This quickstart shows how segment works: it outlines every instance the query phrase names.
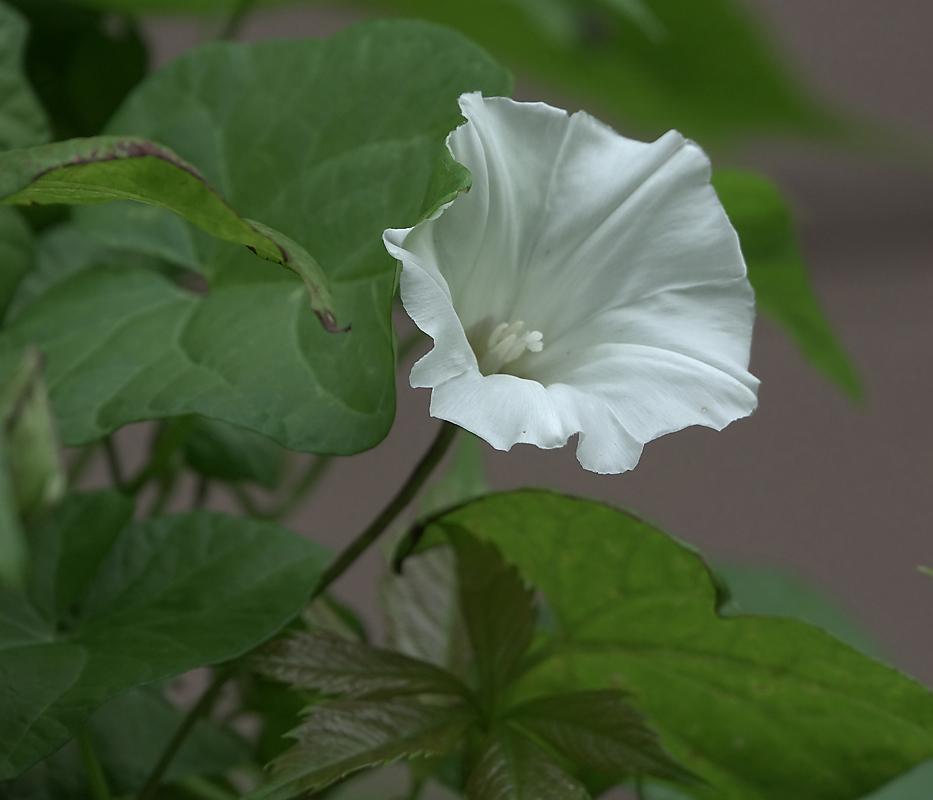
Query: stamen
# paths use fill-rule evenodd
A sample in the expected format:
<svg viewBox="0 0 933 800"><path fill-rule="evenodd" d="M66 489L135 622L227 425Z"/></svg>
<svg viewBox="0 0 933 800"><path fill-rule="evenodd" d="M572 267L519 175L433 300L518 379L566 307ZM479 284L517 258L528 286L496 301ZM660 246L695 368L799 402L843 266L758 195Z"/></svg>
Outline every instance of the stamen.
<svg viewBox="0 0 933 800"><path fill-rule="evenodd" d="M503 366L521 357L526 350L535 353L540 352L543 348L543 334L539 331L529 331L521 334L525 322L517 321L510 324L504 322L497 325L490 334L487 341L487 350L480 360L479 369L484 375L488 375L500 372Z"/></svg>

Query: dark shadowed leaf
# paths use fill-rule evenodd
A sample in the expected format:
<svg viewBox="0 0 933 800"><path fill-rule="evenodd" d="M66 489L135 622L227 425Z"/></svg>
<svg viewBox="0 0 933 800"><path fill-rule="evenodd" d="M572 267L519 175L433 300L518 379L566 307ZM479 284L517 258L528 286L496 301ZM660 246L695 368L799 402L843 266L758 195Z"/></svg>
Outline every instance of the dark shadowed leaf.
<svg viewBox="0 0 933 800"><path fill-rule="evenodd" d="M442 694L465 695L466 688L448 672L423 661L416 660L395 652L375 648L322 631L314 634L300 633L272 643L263 649L252 662L258 671L269 677L326 695L343 695L349 698L381 699L420 694Z"/></svg>
<svg viewBox="0 0 933 800"><path fill-rule="evenodd" d="M636 775L650 775L673 780L693 782L695 778L664 751L660 744L658 734L646 724L643 713L633 706L627 693L616 690L593 690L546 696L523 704L509 711L508 718L539 737L559 753L581 767L614 778L617 782Z"/></svg>
<svg viewBox="0 0 933 800"><path fill-rule="evenodd" d="M584 787L574 778L565 772L557 762L525 736L506 725L497 726L480 747L467 782L466 793L469 800L589 800L589 796Z"/></svg>
<svg viewBox="0 0 933 800"><path fill-rule="evenodd" d="M248 795L248 800L284 800L327 785L347 774L363 767L383 764L408 756L445 754L455 748L469 725L471 714L464 706L430 703L413 697L386 702L337 701L311 707L307 721L289 735L298 740L296 745L273 762L271 776L268 783Z"/></svg>
<svg viewBox="0 0 933 800"><path fill-rule="evenodd" d="M130 691L104 705L89 720L87 728L113 792L138 792L183 719L183 713L166 702L158 691L149 688ZM35 765L17 778L0 786L0 796L7 800L91 800L92 795L77 743L72 741L50 757ZM172 782L194 775L218 775L235 766L249 762L249 743L231 730L202 719L198 721L166 772L166 782Z"/></svg>
<svg viewBox="0 0 933 800"><path fill-rule="evenodd" d="M769 315L790 334L805 357L854 399L862 398L862 389L858 376L836 337L820 306L809 280L797 243L790 209L774 185L765 177L751 173L723 169L713 175L713 183L739 236L759 309Z"/></svg>
<svg viewBox="0 0 933 800"><path fill-rule="evenodd" d="M933 696L915 681L861 654L822 631L792 619L740 617L724 619L716 614L717 591L703 560L649 524L601 504L538 491L524 491L483 498L438 519L438 530L455 525L491 542L546 596L554 621L553 635L529 656L540 661L518 684L519 692L531 697L562 692L614 688L626 690L671 753L715 788L690 789L696 797L729 800L784 800L788 797L806 797L810 800L855 800L933 755Z"/></svg>
<svg viewBox="0 0 933 800"><path fill-rule="evenodd" d="M282 476L286 455L282 448L267 437L236 425L199 416L195 421L184 444L184 457L190 467L206 476L226 481L253 481L269 489L276 488Z"/></svg>
<svg viewBox="0 0 933 800"><path fill-rule="evenodd" d="M46 140L49 135L47 119L25 75L23 62L27 33L26 21L5 2L0 2L0 150L4 150L29 146Z"/></svg>
<svg viewBox="0 0 933 800"><path fill-rule="evenodd" d="M35 242L27 224L16 210L7 208L0 208L0 283L0 320L2 320L14 297L21 282L35 265Z"/></svg>
<svg viewBox="0 0 933 800"><path fill-rule="evenodd" d="M145 74L148 60L145 46L136 26L125 19L59 0L8 0L24 15L29 25L30 33L25 62L26 72L50 118L55 138L60 139L97 134L126 95Z"/></svg>
<svg viewBox="0 0 933 800"><path fill-rule="evenodd" d="M460 605L470 642L479 681L479 695L484 702L492 703L513 677L534 636L536 617L533 588L527 586L514 566L505 562L493 544L478 539L465 529L448 526L446 531L456 553Z"/></svg>
<svg viewBox="0 0 933 800"><path fill-rule="evenodd" d="M297 613L306 600L328 556L326 550L276 525L204 512L197 512L130 524L118 535L71 613L53 622L14 597L0 605L0 680L14 691L0 694L0 777L12 777L64 744L99 706L128 689L201 666L233 659L270 637ZM50 522L49 538L71 539L91 525L89 511L71 502L62 507L69 518ZM126 507L113 495L98 495L91 503L109 503L102 516L107 537ZM55 555L52 581L67 597L80 582ZM100 559L101 541L97 540L81 556L80 574L89 574L92 561ZM39 584L29 589L39 597L49 597Z"/></svg>

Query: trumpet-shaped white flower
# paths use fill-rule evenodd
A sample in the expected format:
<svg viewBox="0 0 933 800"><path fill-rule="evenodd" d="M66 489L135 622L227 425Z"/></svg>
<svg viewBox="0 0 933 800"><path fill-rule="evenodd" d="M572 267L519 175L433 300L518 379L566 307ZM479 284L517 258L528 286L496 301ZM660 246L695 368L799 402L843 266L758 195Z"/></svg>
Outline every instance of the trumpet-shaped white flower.
<svg viewBox="0 0 933 800"><path fill-rule="evenodd" d="M473 94L461 96L460 105L467 122L450 134L447 145L453 157L472 172L472 190L411 229L385 231L385 247L402 263L401 292L404 308L435 345L411 370L411 386L432 388L431 414L474 432L501 451L521 442L554 449L579 432L577 458L586 469L612 474L634 468L647 441L693 424L719 429L756 408L758 382L747 370L754 312L753 296L736 235L710 183L710 165L702 150L673 130L652 144L628 140L582 111L573 115L541 103L528 104Z"/></svg>

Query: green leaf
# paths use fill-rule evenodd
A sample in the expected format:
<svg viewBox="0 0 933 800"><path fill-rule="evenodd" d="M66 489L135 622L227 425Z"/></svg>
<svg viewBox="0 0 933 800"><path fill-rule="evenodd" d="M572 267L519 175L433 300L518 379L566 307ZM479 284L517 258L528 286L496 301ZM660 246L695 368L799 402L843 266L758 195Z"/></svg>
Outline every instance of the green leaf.
<svg viewBox="0 0 933 800"><path fill-rule="evenodd" d="M129 689L201 666L236 658L271 636L302 608L328 556L324 549L273 524L203 512L197 512L130 524L122 530L77 604L75 613L52 624L37 622L22 605L4 604L0 616L0 680L14 691L0 694L0 779L12 777L65 743L98 706ZM60 513L72 513L74 528L57 521L62 538L78 537L89 523L89 512L75 513L71 502ZM79 582L62 565L57 585L73 586ZM121 512L111 498L109 528ZM100 542L88 546L98 558ZM81 572L88 573L91 559L87 558ZM39 597L43 594L38 585L32 588Z"/></svg>
<svg viewBox="0 0 933 800"><path fill-rule="evenodd" d="M505 725L495 728L481 746L469 775L465 792L470 800L589 800L589 795L579 782L564 771L558 763L525 736Z"/></svg>
<svg viewBox="0 0 933 800"><path fill-rule="evenodd" d="M260 223L246 220L239 216L193 167L167 148L137 137L102 136L73 140L0 154L0 202L7 204L96 204L113 200L131 200L164 208L187 220L214 237L244 246L262 258L285 267L301 277L310 295L312 308L329 331L337 331L332 297L321 269L307 251L289 238Z"/></svg>
<svg viewBox="0 0 933 800"><path fill-rule="evenodd" d="M719 611L725 616L749 615L782 616L798 619L825 630L857 650L879 660L888 661L886 650L877 640L844 606L840 601L821 588L792 572L778 568L716 561L714 567L716 574L726 582L730 596L729 601Z"/></svg>
<svg viewBox="0 0 933 800"><path fill-rule="evenodd" d="M132 793L140 789L185 715L167 703L158 691L138 688L112 700L97 711L87 723L87 730L113 791L120 793ZM90 800L91 793L77 743L73 741L15 779L0 786L0 794L7 800ZM218 775L249 760L249 744L231 730L201 719L195 725L166 772L165 781L170 783L195 775Z"/></svg>
<svg viewBox="0 0 933 800"><path fill-rule="evenodd" d="M487 704L493 704L516 673L534 635L536 619L533 588L525 585L515 567L505 562L493 544L477 539L467 530L451 525L444 527L456 553L460 604L478 674L480 698Z"/></svg>
<svg viewBox="0 0 933 800"><path fill-rule="evenodd" d="M857 652L824 632L790 619L741 617L724 619L715 613L716 588L702 559L649 524L601 504L527 490L479 500L439 518L427 531L458 526L493 543L545 596L554 619L554 634L530 654L539 665L523 677L517 689L526 696L612 688L625 689L661 735L664 747L716 789L692 789L697 797L730 800L783 800L788 797L806 797L810 800L854 800L933 755L933 696L915 681Z"/></svg>
<svg viewBox="0 0 933 800"><path fill-rule="evenodd" d="M644 714L632 705L630 696L623 692L611 689L574 692L543 697L525 703L509 711L508 718L534 734L576 765L613 778L618 782L632 776L645 775L693 783L696 777L672 759L661 747L658 734L645 724Z"/></svg>
<svg viewBox="0 0 933 800"><path fill-rule="evenodd" d="M0 265L0 321L4 317L22 280L33 268L35 261L35 242L29 227L23 219L14 209L0 208Z"/></svg>
<svg viewBox="0 0 933 800"><path fill-rule="evenodd" d="M456 559L452 547L443 544L406 559L401 574L388 573L383 579L381 599L386 621L386 641L390 648L446 669L461 678L465 677L470 657L470 646L462 613L460 609Z"/></svg>
<svg viewBox="0 0 933 800"><path fill-rule="evenodd" d="M34 522L42 518L63 496L66 490L67 479L60 451L56 422L52 415L42 374L41 356L34 347L27 347L20 358L17 365L0 390L0 412L6 449L5 456L13 490L21 517L28 522Z"/></svg>
<svg viewBox="0 0 933 800"><path fill-rule="evenodd" d="M27 81L23 67L23 58L27 34L27 27L24 19L6 3L0 3L0 150L29 146L46 140L49 136L48 125L45 114Z"/></svg>
<svg viewBox="0 0 933 800"><path fill-rule="evenodd" d="M27 557L27 553L24 535L18 513L15 495L11 484L6 444L0 435L0 591L4 587L19 587L24 582ZM0 620L0 630L2 630L2 620Z"/></svg>
<svg viewBox="0 0 933 800"><path fill-rule="evenodd" d="M56 140L97 134L127 94L146 73L148 60L145 46L136 26L127 20L57 0L7 0L19 9L29 23L30 33L25 62L26 72L44 107L48 110ZM24 142L20 147L36 142Z"/></svg>
<svg viewBox="0 0 933 800"><path fill-rule="evenodd" d="M822 109L795 83L747 12L731 0L647 0L642 6L648 13L633 19L631 4L608 0L552 0L547 3L528 0L445 0L372 0L362 4L451 26L485 48L506 65L581 99L583 103L655 136L673 127L704 143L729 143L738 138L777 132L821 136L838 133L842 125Z"/></svg>
<svg viewBox="0 0 933 800"><path fill-rule="evenodd" d="M450 31L415 22L373 22L354 27L331 39L209 46L189 53L152 76L129 98L109 130L160 141L197 166L237 209L310 246L330 281L340 321L353 324L349 332L333 337L313 329L296 280L285 271L263 270L246 250L212 239L163 209L133 204L81 207L76 215L84 229L114 248L129 247L204 273L212 289L206 296L185 293L158 276L111 273L75 276L20 314L10 335L37 342L47 357L51 396L66 443L89 442L130 421L192 413L230 422L263 434L294 450L347 454L373 447L386 434L394 415L395 381L391 312L397 266L381 242L384 228L409 226L449 197L451 183L436 180L447 134L461 122L456 100L462 92L509 93L511 78L482 51ZM456 191L467 189L468 177L460 168Z"/></svg>
<svg viewBox="0 0 933 800"><path fill-rule="evenodd" d="M314 634L299 633L272 643L263 649L252 662L260 674L306 689L310 689L325 695L341 695L355 699L382 699L421 694L442 694L465 695L467 690L453 675L428 663L410 658L395 652L375 648L322 631Z"/></svg>
<svg viewBox="0 0 933 800"><path fill-rule="evenodd" d="M713 184L739 236L759 309L771 317L791 335L803 355L818 369L831 379L853 399L861 399L863 392L858 376L822 311L808 279L806 269L798 248L791 212L778 190L767 178L751 173L722 169L713 175Z"/></svg>
<svg viewBox="0 0 933 800"><path fill-rule="evenodd" d="M197 417L183 447L185 459L190 467L206 476L226 481L252 481L270 489L275 488L280 482L285 464L285 453L280 446L266 437L236 425L203 417Z"/></svg>
<svg viewBox="0 0 933 800"><path fill-rule="evenodd" d="M66 620L76 611L75 604L88 588L93 578L112 549L120 533L133 517L135 505L131 499L118 492L107 490L70 494L53 515L31 534L33 552L29 595L32 603L53 630L59 621Z"/></svg>
<svg viewBox="0 0 933 800"><path fill-rule="evenodd" d="M248 795L248 800L282 800L326 786L341 777L360 768L383 764L406 756L445 754L454 749L466 731L472 715L463 705L439 705L411 697L387 702L339 701L311 707L307 720L289 735L298 740L296 745L273 762L271 780Z"/></svg>

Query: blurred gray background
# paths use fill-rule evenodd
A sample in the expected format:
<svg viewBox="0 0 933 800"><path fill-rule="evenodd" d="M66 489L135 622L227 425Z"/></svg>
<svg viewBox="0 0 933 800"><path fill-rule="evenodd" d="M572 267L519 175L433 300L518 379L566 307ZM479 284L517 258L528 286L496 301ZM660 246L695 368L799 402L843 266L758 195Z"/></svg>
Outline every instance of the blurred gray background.
<svg viewBox="0 0 933 800"><path fill-rule="evenodd" d="M489 477L494 487L548 486L633 507L716 557L787 567L828 589L881 640L896 664L933 685L933 578L918 573L918 564L933 564L933 155L933 47L933 5L927 0L746 0L748 6L766 25L781 54L818 97L840 109L886 125L929 148L926 167L912 167L905 148L893 146L881 162L790 141L759 143L742 151L740 162L768 173L794 202L812 280L828 316L862 376L868 394L865 407L857 408L802 360L787 337L765 319L756 324L751 370L762 380L759 411L719 433L692 428L649 444L636 471L618 476L595 476L580 469L571 448L548 452L521 445L508 454L485 449ZM397 420L389 437L377 449L337 464L314 497L289 520L293 528L337 548L348 542L378 512L433 438L436 424L427 414L428 391L410 389L401 369ZM242 30L242 39L329 35L359 15L299 7L254 14ZM168 17L146 21L145 30L159 64L199 42L201 29L187 20ZM339 583L338 594L361 607L376 628L375 577L383 562L380 552L373 552ZM549 99L545 90L518 77L519 99ZM210 505L230 508L230 499L215 491ZM134 433L121 435L128 446Z"/></svg>

